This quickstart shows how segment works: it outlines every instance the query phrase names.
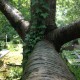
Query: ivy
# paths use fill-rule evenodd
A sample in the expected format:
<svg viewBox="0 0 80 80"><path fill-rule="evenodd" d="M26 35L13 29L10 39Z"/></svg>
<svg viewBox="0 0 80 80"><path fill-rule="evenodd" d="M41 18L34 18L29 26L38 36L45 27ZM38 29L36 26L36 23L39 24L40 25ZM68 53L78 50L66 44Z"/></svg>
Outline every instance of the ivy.
<svg viewBox="0 0 80 80"><path fill-rule="evenodd" d="M32 52L34 48L34 47L38 41L42 40L44 37L44 33L46 28L45 21L45 20L48 16L47 10L48 11L49 10L49 6L47 2L46 4L46 0L32 0L31 4L32 3L31 7L32 6L35 10L33 10L32 19L34 19L34 21L32 23L31 28L28 34L26 34L25 43L27 43L26 48L28 49L25 49L24 54L26 55L25 58L29 56Z"/></svg>
<svg viewBox="0 0 80 80"><path fill-rule="evenodd" d="M46 18L48 15L48 13L43 13L40 15L44 18Z"/></svg>

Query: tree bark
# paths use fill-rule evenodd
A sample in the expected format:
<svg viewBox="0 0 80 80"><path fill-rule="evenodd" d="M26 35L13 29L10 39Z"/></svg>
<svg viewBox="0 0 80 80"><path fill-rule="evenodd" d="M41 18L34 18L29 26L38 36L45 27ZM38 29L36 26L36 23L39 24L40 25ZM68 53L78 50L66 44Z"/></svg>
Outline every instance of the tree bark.
<svg viewBox="0 0 80 80"><path fill-rule="evenodd" d="M57 51L59 51L62 45L72 40L76 39L80 37L80 21L77 21L73 23L61 28L58 28L54 30L49 33L48 34L46 37L46 39L52 42L55 46Z"/></svg>
<svg viewBox="0 0 80 80"><path fill-rule="evenodd" d="M45 3L49 5L48 9L49 8L47 11L44 12L48 13L48 16L45 20L45 25L49 26L50 25L55 25L55 21L56 19L55 20L56 14L56 0L44 0L47 2ZM55 27L57 26L53 26Z"/></svg>
<svg viewBox="0 0 80 80"><path fill-rule="evenodd" d="M22 39L23 41L25 38L26 32L28 32L30 24L29 22L24 20L24 18L20 12L15 8L11 6L11 5L6 2L6 0L0 0L0 10L6 17L11 24L13 28L17 31L19 35Z"/></svg>
<svg viewBox="0 0 80 80"><path fill-rule="evenodd" d="M50 42L46 41L41 41L36 44L38 45L36 45L34 50L30 56L28 61L25 67L25 69L23 75L22 80L75 80L75 79L71 73L70 72L68 68L64 62L61 57L57 52L55 49L55 48Z"/></svg>
<svg viewBox="0 0 80 80"><path fill-rule="evenodd" d="M40 2L40 0L35 0L35 5L33 5L34 1L32 0L31 3L31 23L32 25L36 24L41 25L45 25L46 27L45 34L46 34L51 31L57 28L55 21L56 11L56 0L43 0L43 1L42 5ZM42 15L42 13L46 15L45 13L49 14L48 15L46 18L42 17L41 13ZM47 5L48 8L46 8L43 6L46 4ZM40 10L42 11L37 12L35 11ZM37 9L36 7L37 5ZM45 3L45 4L44 4L43 3ZM34 16L35 16L35 17L34 18Z"/></svg>

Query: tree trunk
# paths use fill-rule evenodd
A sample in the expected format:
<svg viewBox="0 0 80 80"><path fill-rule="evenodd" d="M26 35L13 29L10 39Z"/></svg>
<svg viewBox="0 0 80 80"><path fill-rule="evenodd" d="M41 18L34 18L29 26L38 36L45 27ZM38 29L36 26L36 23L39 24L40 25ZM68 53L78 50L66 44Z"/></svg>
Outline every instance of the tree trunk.
<svg viewBox="0 0 80 80"><path fill-rule="evenodd" d="M42 41L38 42L34 49L34 50L30 56L28 61L25 67L25 69L23 75L22 80L75 80L75 79L71 73L70 72L64 61L63 61L61 57L57 52L55 49L55 48L50 42L46 41Z"/></svg>
<svg viewBox="0 0 80 80"><path fill-rule="evenodd" d="M47 4L48 2L49 4L49 11L43 10L42 9L43 13L49 13L48 17L45 19L41 17L41 14L36 14L35 11L36 10L33 5L32 9L33 7L33 11L31 13L31 25L32 27L33 23L40 25L46 25L47 27L45 35L47 41L48 40L51 42L46 41L42 41L38 42L33 51L31 55L30 55L27 63L24 64L26 64L24 68L22 79L23 80L75 80L75 79L68 69L68 68L57 51L59 51L60 47L64 44L69 41L77 38L80 37L80 21L77 22L73 24L68 27L63 28L59 29L61 28L56 28L55 20L56 6L56 0L45 0ZM26 22L19 12L14 8L8 4L7 4L6 0L0 0L0 10L6 17L12 25L13 27L18 33L23 40L24 42L26 33L29 29L29 25L28 22ZM34 6L40 7L41 10L42 8L41 6L37 4L37 5ZM27 60L26 56L23 55L23 59L25 58ZM37 0L39 4L39 1L41 1L41 0ZM35 19L34 17L34 13L36 17ZM51 43L52 41L52 45Z"/></svg>

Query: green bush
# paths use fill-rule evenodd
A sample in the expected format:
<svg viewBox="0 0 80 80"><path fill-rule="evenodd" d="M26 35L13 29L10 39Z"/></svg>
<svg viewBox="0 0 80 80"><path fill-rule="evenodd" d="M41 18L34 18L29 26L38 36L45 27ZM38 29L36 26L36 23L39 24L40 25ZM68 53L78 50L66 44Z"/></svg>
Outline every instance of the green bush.
<svg viewBox="0 0 80 80"><path fill-rule="evenodd" d="M74 60L78 58L77 57L76 55L72 55L72 53L76 52L80 54L80 50L69 51L65 51L65 49L62 54L62 58L63 57L65 61L67 60L66 64L67 62L67 64L69 68L76 78L76 80L80 80L80 65L77 64L80 64L80 63L75 62L74 64ZM73 59L71 60L72 64L68 62L69 59ZM75 66L75 64L76 64L76 65Z"/></svg>
<svg viewBox="0 0 80 80"><path fill-rule="evenodd" d="M11 67L8 73L8 75L6 79L7 80L20 80L22 72L22 68L20 67Z"/></svg>
<svg viewBox="0 0 80 80"><path fill-rule="evenodd" d="M80 80L80 66L76 65L72 65L68 64L69 67L71 71L75 76L77 80Z"/></svg>

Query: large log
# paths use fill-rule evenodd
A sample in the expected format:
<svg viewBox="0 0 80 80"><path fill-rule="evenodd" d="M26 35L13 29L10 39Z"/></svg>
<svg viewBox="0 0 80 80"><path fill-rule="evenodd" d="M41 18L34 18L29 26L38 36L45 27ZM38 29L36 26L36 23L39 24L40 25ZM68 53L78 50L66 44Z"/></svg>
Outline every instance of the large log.
<svg viewBox="0 0 80 80"><path fill-rule="evenodd" d="M39 42L38 42L36 46L35 47L35 48L30 56L24 71L23 74L22 79L20 80L75 80L74 76L72 75L65 63L61 57L60 54L58 54L53 45L47 41L41 41Z"/></svg>

